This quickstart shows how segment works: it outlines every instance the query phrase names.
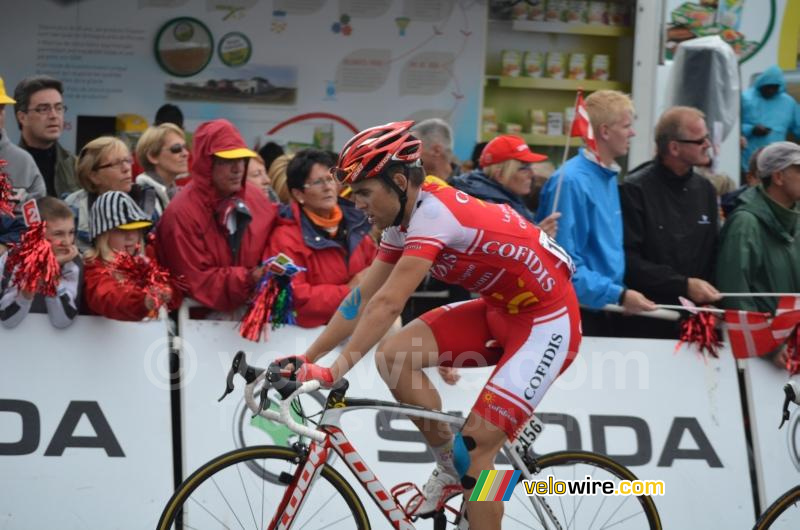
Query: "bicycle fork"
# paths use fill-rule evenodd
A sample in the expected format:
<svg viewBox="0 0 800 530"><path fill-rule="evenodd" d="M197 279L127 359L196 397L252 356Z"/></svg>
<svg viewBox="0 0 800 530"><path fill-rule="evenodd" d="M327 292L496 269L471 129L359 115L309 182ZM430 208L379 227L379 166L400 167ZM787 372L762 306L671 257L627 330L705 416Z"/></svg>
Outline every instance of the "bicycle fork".
<svg viewBox="0 0 800 530"><path fill-rule="evenodd" d="M313 441L309 447L305 459L296 471L291 483L287 488L275 514L268 528L270 530L289 530L312 484L318 477L328 458L330 449L326 438L325 442L320 443Z"/></svg>

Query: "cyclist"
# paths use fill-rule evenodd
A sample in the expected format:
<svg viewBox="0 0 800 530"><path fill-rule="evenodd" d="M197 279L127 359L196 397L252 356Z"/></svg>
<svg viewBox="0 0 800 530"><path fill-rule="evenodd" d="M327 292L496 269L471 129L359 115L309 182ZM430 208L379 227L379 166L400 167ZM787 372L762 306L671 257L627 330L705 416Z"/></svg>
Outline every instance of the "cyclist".
<svg viewBox="0 0 800 530"><path fill-rule="evenodd" d="M456 189L425 178L420 162L420 142L408 131L414 122L403 121L370 128L355 135L344 147L332 174L351 187L353 200L383 232L378 255L358 287L353 288L323 332L301 358L306 362L297 371L298 380L316 379L329 387L380 341L375 354L379 372L398 401L438 410L442 400L422 369L438 365L465 367L492 365L496 367L471 410L461 432L454 436L446 424L421 420L415 422L434 451L438 465L423 489L424 498L416 515L433 513L446 486L461 483L466 499L482 469L492 469L495 457L507 438L514 439L554 379L569 366L581 342L579 307L570 280L573 269L571 258L544 233L509 206L484 202ZM390 336L384 337L403 309L405 303L429 270L436 278L479 294L478 298L432 309ZM499 528L503 511L502 502L467 502L467 517L474 528ZM349 337L340 355L329 368L312 364Z"/></svg>

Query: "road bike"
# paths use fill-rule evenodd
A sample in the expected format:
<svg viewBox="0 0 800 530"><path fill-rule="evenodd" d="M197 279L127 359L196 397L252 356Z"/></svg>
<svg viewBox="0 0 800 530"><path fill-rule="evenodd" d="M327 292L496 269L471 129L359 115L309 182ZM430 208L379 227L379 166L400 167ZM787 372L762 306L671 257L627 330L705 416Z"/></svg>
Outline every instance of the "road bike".
<svg viewBox="0 0 800 530"><path fill-rule="evenodd" d="M216 457L191 474L175 491L163 511L157 527L162 530L184 527L194 529L224 528L285 529L339 528L364 530L373 527L361 499L370 497L387 521L385 527L399 529L432 528L439 530L468 527L460 485L448 487L434 513L421 518L414 512L421 499L419 488L409 481L387 489L343 432L341 417L350 412L368 410L384 411L398 418L421 418L449 423L455 433L462 427L464 417L399 403L347 397L348 383L344 378L330 389L323 409L314 416L305 414L297 397L319 389L319 381L298 383L275 361L266 369L248 366L244 352L238 352L233 360L222 399L234 390L234 377L238 374L246 380L245 401L253 414L285 425L301 436L290 447L260 446L241 448ZM589 477L593 480L632 481L638 480L631 471L604 455L580 451L561 451L539 456L530 448L544 426L534 415L514 442L507 442L502 452L510 466L521 472L510 499L504 502L503 529L578 529L599 528L660 530L662 524L651 496L606 496L602 495L564 496L529 496L519 482L525 479L581 480ZM365 491L361 498L351 483L333 465L341 462ZM266 470L278 480L268 480L258 470Z"/></svg>
<svg viewBox="0 0 800 530"><path fill-rule="evenodd" d="M800 484L787 491L769 506L761 515L754 526L754 530L781 529L797 528L797 522L800 518ZM783 427L784 423L790 418L789 407L790 402L800 405L800 384L794 381L790 381L783 388L785 397L783 406L782 419L779 429Z"/></svg>

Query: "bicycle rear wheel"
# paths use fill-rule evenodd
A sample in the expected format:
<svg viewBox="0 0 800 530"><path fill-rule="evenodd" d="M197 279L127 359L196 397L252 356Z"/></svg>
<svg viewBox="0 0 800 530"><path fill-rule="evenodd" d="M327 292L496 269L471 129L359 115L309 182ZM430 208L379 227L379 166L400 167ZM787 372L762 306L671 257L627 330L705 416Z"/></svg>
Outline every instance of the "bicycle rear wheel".
<svg viewBox="0 0 800 530"><path fill-rule="evenodd" d="M795 529L800 528L800 486L796 486L785 493L766 509L756 523L754 530L781 529Z"/></svg>
<svg viewBox="0 0 800 530"><path fill-rule="evenodd" d="M539 505L543 513L543 522L534 506L534 498L527 495L521 479L514 487L510 500L503 503L504 512L502 522L503 530L555 529L583 530L612 528L616 530L661 530L662 526L655 504L650 496L605 496L601 494L574 496L537 496L545 502ZM547 481L551 474L554 481L567 480L577 481L585 480L587 476L594 481L611 481L616 489L621 481L634 481L638 478L628 469L606 456L594 453L578 451L564 451L544 455L536 459L535 466L529 469L532 480ZM450 500L447 504L457 510L461 503L461 495ZM459 529L468 527L464 522L458 520L451 522Z"/></svg>
<svg viewBox="0 0 800 530"><path fill-rule="evenodd" d="M617 530L648 528L652 530L661 530L661 524L654 502L650 496L605 496L600 493L596 495L566 496L539 496L546 504L543 510L549 509L553 518L565 529L613 528ZM529 470L533 480L547 480L551 474L554 481L566 480L579 481L589 476L592 480L612 481L616 488L620 482L637 480L636 476L629 470L606 456L594 453L578 451L564 451L544 455L537 459L535 468ZM553 524L545 512L546 525L542 522L532 504L532 497L528 496L521 481L515 486L511 500L504 503L503 529L529 529L554 528Z"/></svg>
<svg viewBox="0 0 800 530"><path fill-rule="evenodd" d="M268 526L284 493L302 460L296 451L290 448L274 446L258 446L234 450L211 460L196 471L179 486L166 505L158 524L158 530L170 530L182 527L200 530L226 528L251 528L262 530ZM295 522L294 528L313 529L334 528L368 530L370 526L364 507L348 482L332 467L324 465L319 479L311 487ZM268 470L280 479L278 484L268 482L255 469Z"/></svg>

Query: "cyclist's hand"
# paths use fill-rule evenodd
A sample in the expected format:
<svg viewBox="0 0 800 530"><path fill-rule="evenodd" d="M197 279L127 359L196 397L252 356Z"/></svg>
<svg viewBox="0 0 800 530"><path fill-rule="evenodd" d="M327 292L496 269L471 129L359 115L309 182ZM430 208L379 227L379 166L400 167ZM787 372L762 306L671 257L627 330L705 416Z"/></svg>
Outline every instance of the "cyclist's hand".
<svg viewBox="0 0 800 530"><path fill-rule="evenodd" d="M274 361L276 363L282 368L287 370L289 373L293 373L295 371L295 367L300 364L305 364L310 362L305 355L290 355L288 356L280 357ZM293 362L296 360L302 361L299 363Z"/></svg>
<svg viewBox="0 0 800 530"><path fill-rule="evenodd" d="M316 380L320 382L323 387L331 387L333 384L333 376L330 368L317 365L312 363L306 362L297 370L296 375L297 380L301 382Z"/></svg>

